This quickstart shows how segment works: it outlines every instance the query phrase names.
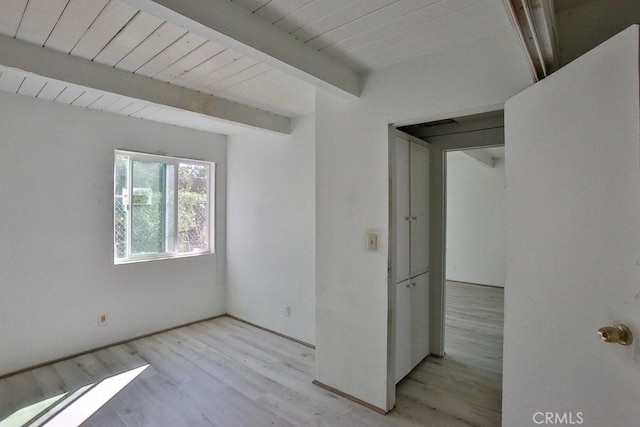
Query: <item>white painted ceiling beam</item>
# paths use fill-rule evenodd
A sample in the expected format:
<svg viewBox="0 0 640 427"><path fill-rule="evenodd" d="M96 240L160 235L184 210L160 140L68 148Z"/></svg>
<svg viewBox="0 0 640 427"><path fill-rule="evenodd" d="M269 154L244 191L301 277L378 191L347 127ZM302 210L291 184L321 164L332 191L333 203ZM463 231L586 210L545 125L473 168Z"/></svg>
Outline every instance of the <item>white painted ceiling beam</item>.
<svg viewBox="0 0 640 427"><path fill-rule="evenodd" d="M263 19L240 6L227 0L123 0L127 3L137 8L238 52L301 79L318 87L347 99L354 99L360 96L361 90L360 78L357 72L326 54L317 50L287 34Z"/></svg>
<svg viewBox="0 0 640 427"><path fill-rule="evenodd" d="M8 37L0 35L0 64L45 77L141 100L198 113L224 121L284 134L289 134L291 129L291 119L286 117L221 98L205 94L114 68Z"/></svg>
<svg viewBox="0 0 640 427"><path fill-rule="evenodd" d="M554 4L552 0L503 0L509 19L525 53L531 69L534 82L541 80L559 68L559 52L557 43Z"/></svg>
<svg viewBox="0 0 640 427"><path fill-rule="evenodd" d="M461 154L462 153L466 155L480 163L484 166L491 168L495 168L495 159L485 152L481 150L461 150Z"/></svg>

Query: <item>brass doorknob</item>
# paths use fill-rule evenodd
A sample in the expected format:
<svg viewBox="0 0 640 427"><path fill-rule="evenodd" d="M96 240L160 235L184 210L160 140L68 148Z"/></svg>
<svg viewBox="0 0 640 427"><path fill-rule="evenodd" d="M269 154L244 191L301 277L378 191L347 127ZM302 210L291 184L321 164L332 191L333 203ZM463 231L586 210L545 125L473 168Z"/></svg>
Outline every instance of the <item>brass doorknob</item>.
<svg viewBox="0 0 640 427"><path fill-rule="evenodd" d="M622 324L617 324L612 327L612 326L603 327L599 329L597 333L602 341L612 343L616 343L627 346L632 344L633 340L633 336L631 330L626 326Z"/></svg>

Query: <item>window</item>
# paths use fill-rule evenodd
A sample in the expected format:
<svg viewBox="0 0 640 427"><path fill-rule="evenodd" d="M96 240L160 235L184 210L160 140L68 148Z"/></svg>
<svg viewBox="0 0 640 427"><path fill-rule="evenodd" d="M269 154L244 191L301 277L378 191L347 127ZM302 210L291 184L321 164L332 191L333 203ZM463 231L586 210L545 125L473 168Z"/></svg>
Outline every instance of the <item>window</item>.
<svg viewBox="0 0 640 427"><path fill-rule="evenodd" d="M114 264L197 255L213 252L213 230L212 211L213 213L215 163L122 151L115 151L114 176Z"/></svg>

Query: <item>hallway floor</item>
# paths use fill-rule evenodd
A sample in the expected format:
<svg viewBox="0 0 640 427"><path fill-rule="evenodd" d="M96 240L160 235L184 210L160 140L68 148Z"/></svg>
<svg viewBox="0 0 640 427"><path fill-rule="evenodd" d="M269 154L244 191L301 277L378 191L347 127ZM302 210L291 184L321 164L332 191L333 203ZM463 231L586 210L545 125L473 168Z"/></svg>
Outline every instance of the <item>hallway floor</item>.
<svg viewBox="0 0 640 427"><path fill-rule="evenodd" d="M403 416L411 416L413 403L419 402L422 408L429 408L434 414L439 413L443 418L428 425L439 426L472 426L493 427L501 425L502 377L502 347L504 294L502 288L490 287L458 282L447 282L447 301L445 321L445 358L429 357L416 367L397 387L397 405L395 412Z"/></svg>

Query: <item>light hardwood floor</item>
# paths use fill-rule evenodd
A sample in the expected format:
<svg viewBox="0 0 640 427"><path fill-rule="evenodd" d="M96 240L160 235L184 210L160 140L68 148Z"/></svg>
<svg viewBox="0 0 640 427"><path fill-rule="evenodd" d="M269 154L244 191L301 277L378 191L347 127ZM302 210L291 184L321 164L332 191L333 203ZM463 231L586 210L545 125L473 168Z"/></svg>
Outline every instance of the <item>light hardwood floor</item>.
<svg viewBox="0 0 640 427"><path fill-rule="evenodd" d="M460 282L446 281L445 335L445 352L449 357L461 362L487 371L489 375L494 374L495 379L501 381L502 371L504 314L504 288L479 285Z"/></svg>
<svg viewBox="0 0 640 427"><path fill-rule="evenodd" d="M258 426L470 426L499 426L499 403L496 398L495 387L484 372L453 358L428 358L397 386L397 406L391 413L383 416L312 384L314 377L315 353L313 349L230 318L223 317L130 342L22 373L0 381L0 420L23 406L146 364L150 365L142 374L86 421L85 426Z"/></svg>
<svg viewBox="0 0 640 427"><path fill-rule="evenodd" d="M447 425L501 426L502 385L502 349L504 298L503 289L458 282L448 282L446 283L445 358L429 357L416 367L397 387L397 406L395 410L401 417L411 413L413 409L409 405L414 402L420 402L420 411L429 408L434 412L447 415L442 421L432 421L427 418L423 418L424 425L442 426Z"/></svg>

